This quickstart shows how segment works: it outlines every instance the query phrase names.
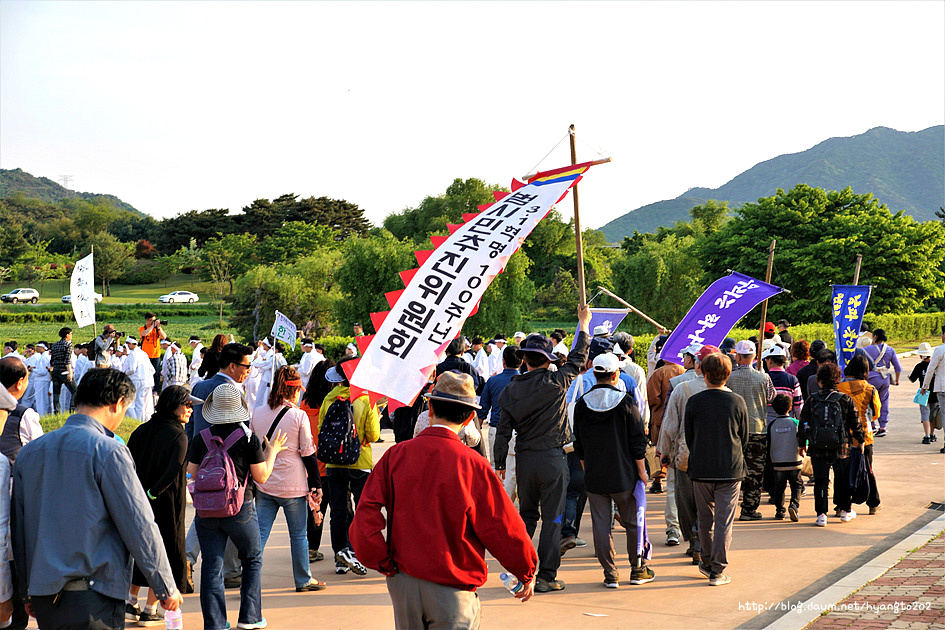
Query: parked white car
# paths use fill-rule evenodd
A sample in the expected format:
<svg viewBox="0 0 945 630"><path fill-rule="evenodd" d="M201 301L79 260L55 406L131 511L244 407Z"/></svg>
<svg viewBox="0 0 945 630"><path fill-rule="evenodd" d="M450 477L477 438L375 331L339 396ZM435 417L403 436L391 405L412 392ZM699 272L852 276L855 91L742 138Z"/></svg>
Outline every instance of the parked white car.
<svg viewBox="0 0 945 630"><path fill-rule="evenodd" d="M19 302L30 302L34 304L38 302L39 298L39 295L37 290L30 288L18 288L6 294L0 295L0 301L5 302L10 302L15 304Z"/></svg>
<svg viewBox="0 0 945 630"><path fill-rule="evenodd" d="M100 303L103 298L102 294L95 292L94 295L94 303ZM70 293L69 295L62 296L61 301L68 304L72 302L72 297Z"/></svg>
<svg viewBox="0 0 945 630"><path fill-rule="evenodd" d="M199 301L199 296L195 293L187 291L174 291L169 294L160 296L159 298L159 302L171 304L175 303L193 303Z"/></svg>

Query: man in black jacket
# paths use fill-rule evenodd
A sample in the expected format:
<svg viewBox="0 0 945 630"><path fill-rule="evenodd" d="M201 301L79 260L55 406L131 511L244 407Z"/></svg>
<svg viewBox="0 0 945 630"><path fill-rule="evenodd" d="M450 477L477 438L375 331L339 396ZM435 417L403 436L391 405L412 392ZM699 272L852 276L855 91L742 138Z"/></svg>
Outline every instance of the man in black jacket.
<svg viewBox="0 0 945 630"><path fill-rule="evenodd" d="M634 493L638 479L645 484L648 480L645 461L647 438L643 420L631 394L620 390L615 386L620 373L620 362L613 353L603 353L593 360L593 370L597 384L576 403L574 414L575 454L580 458L584 471L584 482L591 511L595 553L604 571L604 586L617 589L619 576L616 568L612 532L612 504L616 505L618 519L626 530L627 546L631 567L631 584L644 584L656 578L654 572L643 564L637 550L637 503Z"/></svg>
<svg viewBox="0 0 945 630"><path fill-rule="evenodd" d="M561 556L560 547L561 531L569 473L563 446L573 441L566 411L566 394L571 383L581 372L586 361L590 337L588 330L590 312L586 304L578 308L579 330L577 341L565 364L553 373L547 367L558 358L553 353L554 343L543 335L533 334L526 338L517 354L525 361L526 373L513 378L499 397L500 414L494 449L494 467L504 482L508 445L513 430L517 432L516 445L517 469L520 512L530 536L534 534L540 516L542 525L538 549L539 564L535 592L561 591L565 584L556 578Z"/></svg>

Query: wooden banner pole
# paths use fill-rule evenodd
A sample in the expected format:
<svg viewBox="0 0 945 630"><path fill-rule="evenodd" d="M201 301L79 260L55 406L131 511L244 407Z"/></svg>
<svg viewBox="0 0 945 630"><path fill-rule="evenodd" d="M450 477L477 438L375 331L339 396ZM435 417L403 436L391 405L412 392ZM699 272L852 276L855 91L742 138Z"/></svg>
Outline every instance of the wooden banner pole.
<svg viewBox="0 0 945 630"><path fill-rule="evenodd" d="M635 313L640 316L653 325L659 330L660 334L669 330L651 318L641 311L610 291L603 287L598 286L598 290L619 302Z"/></svg>
<svg viewBox="0 0 945 630"><path fill-rule="evenodd" d="M764 338L764 332L767 316L767 307L768 301L766 298L762 304L761 321L756 352L756 356L757 362L756 366L759 371L763 370L761 362L762 347ZM773 239L769 247L768 254L768 258L765 282L770 284L773 267L773 263L776 240Z"/></svg>
<svg viewBox="0 0 945 630"><path fill-rule="evenodd" d="M578 187L576 183L572 188L576 250L577 281L579 292L579 303L582 308L587 305L586 298L586 292L583 259L583 245L579 209ZM569 128L570 149L572 166L577 164L575 140L575 127L572 123Z"/></svg>
<svg viewBox="0 0 945 630"><path fill-rule="evenodd" d="M863 255L859 253L857 256L855 270L854 274L853 285L858 285Z"/></svg>

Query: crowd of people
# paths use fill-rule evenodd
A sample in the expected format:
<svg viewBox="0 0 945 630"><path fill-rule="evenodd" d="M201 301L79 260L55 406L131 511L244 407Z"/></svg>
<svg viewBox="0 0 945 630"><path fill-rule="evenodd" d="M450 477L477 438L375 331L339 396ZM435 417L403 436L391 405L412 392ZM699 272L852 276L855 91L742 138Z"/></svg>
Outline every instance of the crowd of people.
<svg viewBox="0 0 945 630"><path fill-rule="evenodd" d="M107 628L123 628L126 616L143 626L158 625L194 589L193 568L200 563L200 605L206 629L228 628L225 589L240 588L237 628L263 628L262 555L281 508L289 533L291 570L296 592L321 592L327 585L313 577L309 564L329 558L320 549L326 516L335 574L365 576L371 569L386 575L397 627L478 627L481 615L476 589L486 583L486 550L507 570L502 583L520 600L566 588L557 572L567 551L588 544L580 537L582 516L589 505L593 546L607 589L622 586L612 535L617 524L626 530L630 586L653 582L652 547L640 509L649 493L665 493L665 545L688 543L686 553L711 586L725 585L734 520L759 521L765 492L778 520L800 521L805 476L813 480L814 526L827 526L832 471L834 513L841 523L856 519L855 505L865 504L871 516L883 508L872 464L874 442L888 432L888 387L898 385L902 369L882 330L866 331L843 372L824 342L792 339L787 321L767 325L762 339L727 339L719 346L692 344L677 357L660 357L668 330L639 352L631 335L590 328L588 307L578 310L579 328L569 349L565 332L453 340L416 401L392 411L353 391L349 381L356 345L335 363L313 339L301 338L301 361L289 366L282 343L266 339L248 346L218 334L206 349L194 336L190 363L150 312L136 336L120 335L109 325L90 345L72 347L72 330L63 327L57 344L35 343L26 356L10 341L0 362L0 475L12 475L12 494L0 493L0 527L9 515L13 562L0 562L0 617L23 629L31 613L43 628L78 627L91 615ZM940 347L919 347L920 362L908 377L929 400L919 408L925 444L933 443L945 400L945 326ZM43 436L39 417L59 408L75 410L62 428ZM396 443L376 462L372 445L381 439L381 426L393 428ZM125 444L113 432L128 414L142 421ZM65 504L81 506L64 519L57 507ZM196 515L187 523L189 495Z"/></svg>

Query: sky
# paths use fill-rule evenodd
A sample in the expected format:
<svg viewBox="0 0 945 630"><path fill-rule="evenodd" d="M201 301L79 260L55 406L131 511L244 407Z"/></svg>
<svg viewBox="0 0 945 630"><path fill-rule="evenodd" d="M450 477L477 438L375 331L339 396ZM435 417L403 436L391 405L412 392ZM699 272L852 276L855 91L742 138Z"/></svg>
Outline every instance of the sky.
<svg viewBox="0 0 945 630"><path fill-rule="evenodd" d="M514 177L570 164L567 127L575 124L579 162L611 156L613 162L591 168L580 185L582 225L595 228L644 204L677 197L693 186L716 188L755 164L782 154L800 152L828 138L857 135L879 125L910 132L945 123L945 2L712 2L80 2L0 0L0 166L54 179L70 174L73 190L113 194L158 219L194 209L227 208L234 212L256 200L291 193L338 198L358 204L373 223L444 191L455 178L475 178L506 187Z"/></svg>

